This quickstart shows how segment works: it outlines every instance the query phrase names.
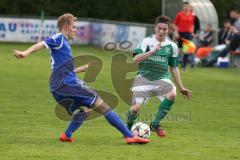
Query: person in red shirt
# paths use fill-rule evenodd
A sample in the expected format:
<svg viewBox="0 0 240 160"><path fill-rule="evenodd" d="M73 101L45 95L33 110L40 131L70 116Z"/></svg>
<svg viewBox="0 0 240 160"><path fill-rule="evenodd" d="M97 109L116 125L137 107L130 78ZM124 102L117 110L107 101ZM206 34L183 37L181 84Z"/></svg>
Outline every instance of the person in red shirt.
<svg viewBox="0 0 240 160"><path fill-rule="evenodd" d="M180 53L184 52L182 50L182 38L189 40L191 40L193 39L194 31L194 21L195 17L192 11L192 8L189 2L184 2L183 6L183 10L177 13L176 17L175 17L173 22L175 30L177 34L176 35L177 40L178 38L178 43L179 51ZM188 60L188 54L186 54L182 53L184 54L182 62L182 67L184 68L186 67L186 63Z"/></svg>

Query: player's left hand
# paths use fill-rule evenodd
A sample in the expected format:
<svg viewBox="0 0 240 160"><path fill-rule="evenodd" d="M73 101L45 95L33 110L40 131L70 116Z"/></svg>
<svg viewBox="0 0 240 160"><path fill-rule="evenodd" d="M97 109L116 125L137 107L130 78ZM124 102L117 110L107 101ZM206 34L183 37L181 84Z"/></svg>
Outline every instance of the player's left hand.
<svg viewBox="0 0 240 160"><path fill-rule="evenodd" d="M91 61L87 64L87 68L89 68L93 65L97 63L97 61Z"/></svg>
<svg viewBox="0 0 240 160"><path fill-rule="evenodd" d="M183 89L180 89L181 94L185 97L183 98L190 99L192 98L192 91L189 90L185 88L181 88Z"/></svg>
<svg viewBox="0 0 240 160"><path fill-rule="evenodd" d="M26 53L21 51L15 50L13 50L13 54L16 58L21 59L26 57L27 55L28 54L24 54Z"/></svg>

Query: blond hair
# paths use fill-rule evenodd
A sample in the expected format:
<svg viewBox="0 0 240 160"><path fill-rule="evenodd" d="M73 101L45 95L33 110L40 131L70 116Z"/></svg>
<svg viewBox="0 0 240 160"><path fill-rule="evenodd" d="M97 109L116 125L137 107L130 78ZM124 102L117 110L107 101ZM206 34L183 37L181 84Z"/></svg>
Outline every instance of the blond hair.
<svg viewBox="0 0 240 160"><path fill-rule="evenodd" d="M62 15L58 18L57 25L60 31L61 29L62 31L63 26L66 25L71 25L72 22L76 22L77 21L77 17L74 17L73 14L69 13L67 13Z"/></svg>

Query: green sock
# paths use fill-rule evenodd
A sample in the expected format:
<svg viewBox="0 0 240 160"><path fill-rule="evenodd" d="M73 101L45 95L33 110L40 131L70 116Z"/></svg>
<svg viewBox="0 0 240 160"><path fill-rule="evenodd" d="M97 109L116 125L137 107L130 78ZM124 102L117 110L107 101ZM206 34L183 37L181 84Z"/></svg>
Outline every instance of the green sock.
<svg viewBox="0 0 240 160"><path fill-rule="evenodd" d="M129 110L126 114L127 124L128 129L130 130L134 123L134 122L137 118L137 114L133 113Z"/></svg>
<svg viewBox="0 0 240 160"><path fill-rule="evenodd" d="M157 114L156 114L154 119L151 123L152 127L155 128L159 125L160 120L164 118L167 114L171 108L172 104L173 106L174 101L171 101L166 98L161 102L161 103L159 107L158 108Z"/></svg>

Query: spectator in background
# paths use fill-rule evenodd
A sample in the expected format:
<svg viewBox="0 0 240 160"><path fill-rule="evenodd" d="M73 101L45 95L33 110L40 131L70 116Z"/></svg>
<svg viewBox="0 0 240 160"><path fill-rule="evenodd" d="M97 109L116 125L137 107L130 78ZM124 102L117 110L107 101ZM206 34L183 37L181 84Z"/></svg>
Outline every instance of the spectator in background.
<svg viewBox="0 0 240 160"><path fill-rule="evenodd" d="M235 26L239 32L240 30L240 11L238 10L233 10L231 11L230 12L230 21L232 25L236 25Z"/></svg>
<svg viewBox="0 0 240 160"><path fill-rule="evenodd" d="M229 51L236 51L240 46L240 32L237 28L237 26L233 25L231 26L230 27L231 32L233 32L233 34L230 40L229 47L228 45Z"/></svg>
<svg viewBox="0 0 240 160"><path fill-rule="evenodd" d="M235 25L231 25L230 28L230 33L231 31L233 35L232 36L228 44L225 45L227 46L220 51L219 52L216 57L217 58L212 59L209 63L208 66L213 66L217 61L218 57L222 57L223 58L225 57L230 53L236 52L240 47L240 32L238 31L236 26Z"/></svg>
<svg viewBox="0 0 240 160"><path fill-rule="evenodd" d="M195 60L200 62L201 61L202 61L202 65L208 66L208 61L212 63L210 64L213 65L216 61L218 56L221 52L223 50L230 44L230 41L234 33L230 26L231 26L230 20L226 19L227 20L224 20L223 28L220 29L218 33L218 45L214 46L214 48L207 48L203 49L199 48L196 54L196 58L197 57Z"/></svg>
<svg viewBox="0 0 240 160"><path fill-rule="evenodd" d="M176 37L178 40L179 53L181 54L182 67L185 69L190 54L185 53L184 54L182 49L183 43L182 38L189 40L191 40L193 39L194 31L194 18L195 20L192 10L192 8L189 2L184 2L182 11L178 12L174 20L173 25L174 23L174 28L177 34L176 33ZM192 64L192 68L193 66L195 64Z"/></svg>
<svg viewBox="0 0 240 160"><path fill-rule="evenodd" d="M233 33L230 29L230 24L231 26L230 20L226 19L224 22L223 28L220 29L218 33L218 45L220 45L225 44L223 45L229 44L231 38L233 34Z"/></svg>
<svg viewBox="0 0 240 160"><path fill-rule="evenodd" d="M225 48L220 52L218 57L226 57L229 52L231 51L235 51L239 48L240 40L240 32L238 31L236 26L235 25L231 25L230 28L230 32L232 32L232 36L229 42L227 43Z"/></svg>
<svg viewBox="0 0 240 160"><path fill-rule="evenodd" d="M210 24L208 24L205 29L202 35L202 36L199 37L199 44L198 48L199 47L196 53L196 57L200 59L204 57L206 57L211 53L212 49L212 45L214 37L214 32L212 28L212 25Z"/></svg>
<svg viewBox="0 0 240 160"><path fill-rule="evenodd" d="M214 32L212 28L212 25L210 24L208 24L205 29L202 37L200 37L200 47L207 47L212 45L214 37L212 36L214 36Z"/></svg>

